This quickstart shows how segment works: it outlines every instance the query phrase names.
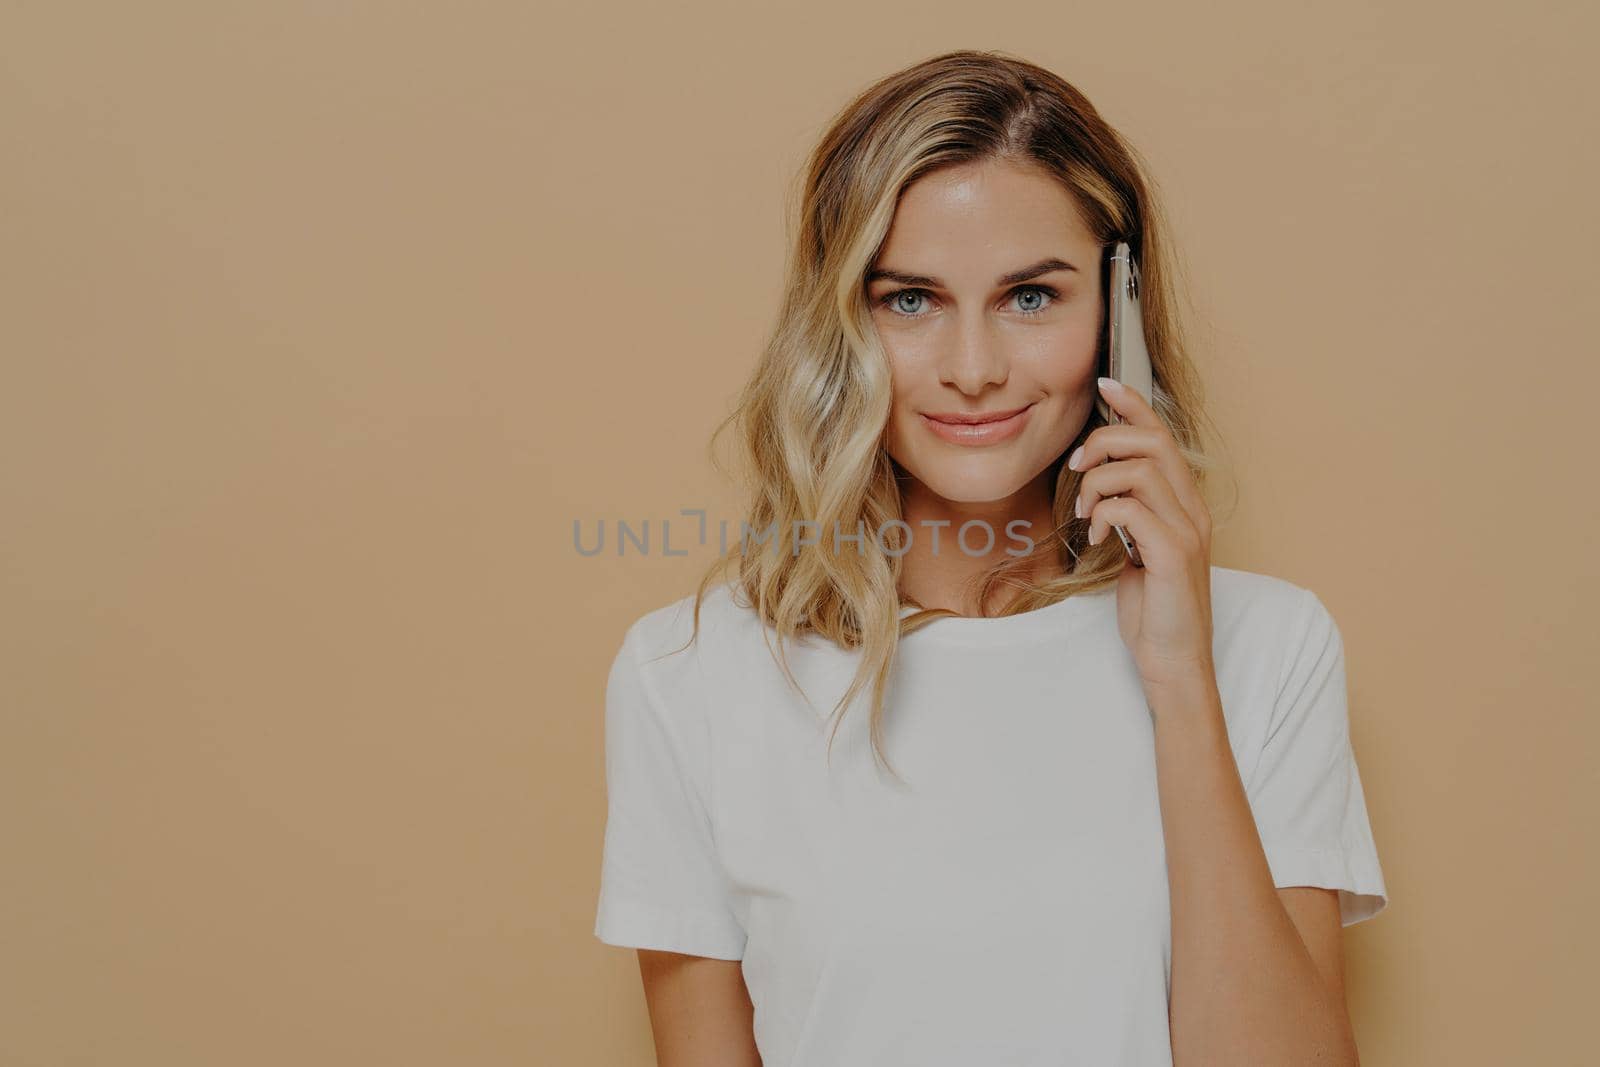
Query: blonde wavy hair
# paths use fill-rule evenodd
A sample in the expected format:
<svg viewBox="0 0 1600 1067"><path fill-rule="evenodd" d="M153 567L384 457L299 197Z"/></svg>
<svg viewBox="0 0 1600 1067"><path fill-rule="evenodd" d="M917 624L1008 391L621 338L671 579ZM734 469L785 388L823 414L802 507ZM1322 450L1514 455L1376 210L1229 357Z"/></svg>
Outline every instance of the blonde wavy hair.
<svg viewBox="0 0 1600 1067"><path fill-rule="evenodd" d="M1202 388L1183 344L1165 224L1141 160L1080 91L1054 73L1003 52L959 50L932 57L873 83L840 111L808 158L792 239L783 302L759 362L710 442L736 426L749 485L744 527L753 532L776 531L753 552L744 534L709 567L695 593L693 643L707 587L722 574L767 624L768 644L793 688L804 696L782 650L787 638L814 633L861 654L854 680L834 708L828 755L844 708L870 683L870 736L875 757L887 767L882 722L891 667L899 638L955 611L923 608L900 594L901 559L899 470L882 445L892 406L890 365L872 324L863 281L888 233L901 194L911 183L941 167L987 160L1029 163L1050 172L1071 194L1101 244L1127 240L1140 266L1142 310L1154 375L1153 406L1172 433L1202 491L1210 462L1201 444ZM1081 474L1066 467L1063 458L1104 420L1092 412L1082 432L1053 464L1055 528L1026 555L1009 557L978 577L979 605L1001 584L1018 591L1001 615L1025 612L1113 584L1124 565L1124 549L1115 536L1087 545L1088 522L1072 515ZM813 523L823 531L867 532L865 552L832 552L831 537L795 548L788 533ZM1028 578L1044 553L1055 553L1065 576L1038 581ZM879 551L871 531L890 531Z"/></svg>

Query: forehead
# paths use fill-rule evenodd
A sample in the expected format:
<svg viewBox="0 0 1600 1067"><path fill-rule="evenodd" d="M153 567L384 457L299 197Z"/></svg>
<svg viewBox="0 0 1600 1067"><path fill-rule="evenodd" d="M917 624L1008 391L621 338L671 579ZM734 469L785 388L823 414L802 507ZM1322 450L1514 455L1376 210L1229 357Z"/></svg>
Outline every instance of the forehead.
<svg viewBox="0 0 1600 1067"><path fill-rule="evenodd" d="M1038 166L988 160L941 169L921 177L902 193L887 237L873 266L981 280L985 284L1000 272L1050 256L1059 256L1075 263L1090 261L1099 244L1085 222L1070 192L1051 174Z"/></svg>

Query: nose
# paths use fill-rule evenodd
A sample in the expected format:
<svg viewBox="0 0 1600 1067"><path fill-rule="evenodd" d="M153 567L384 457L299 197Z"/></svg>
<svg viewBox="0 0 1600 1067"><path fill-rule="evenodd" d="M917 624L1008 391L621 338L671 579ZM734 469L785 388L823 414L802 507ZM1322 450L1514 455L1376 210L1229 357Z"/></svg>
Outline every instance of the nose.
<svg viewBox="0 0 1600 1067"><path fill-rule="evenodd" d="M1002 384L1007 380L1009 360L1001 341L994 337L989 323L980 315L961 326L956 336L941 355L939 370L941 383L952 385L967 395L978 395L987 385Z"/></svg>

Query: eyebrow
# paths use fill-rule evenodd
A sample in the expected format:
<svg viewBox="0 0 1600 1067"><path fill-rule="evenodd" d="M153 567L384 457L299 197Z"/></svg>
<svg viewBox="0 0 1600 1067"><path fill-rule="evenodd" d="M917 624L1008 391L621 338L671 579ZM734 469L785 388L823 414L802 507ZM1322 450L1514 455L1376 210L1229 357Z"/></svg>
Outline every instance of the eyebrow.
<svg viewBox="0 0 1600 1067"><path fill-rule="evenodd" d="M995 283L997 287L1012 285L1058 270L1077 271L1077 267L1061 259L1052 257L1022 269L1001 276ZM875 269L868 272L866 279L867 284L880 280L889 280L903 285L936 288L946 288L941 280L931 276L913 274L887 269Z"/></svg>

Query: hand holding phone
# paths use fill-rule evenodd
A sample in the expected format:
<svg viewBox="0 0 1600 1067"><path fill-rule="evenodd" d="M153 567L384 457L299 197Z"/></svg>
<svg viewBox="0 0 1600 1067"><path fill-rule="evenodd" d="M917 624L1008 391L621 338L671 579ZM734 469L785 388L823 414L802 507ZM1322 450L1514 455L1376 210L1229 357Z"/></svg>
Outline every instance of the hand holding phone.
<svg viewBox="0 0 1600 1067"><path fill-rule="evenodd" d="M1112 247L1104 276L1106 285L1108 329L1105 362L1101 369L1102 374L1138 391L1148 401L1152 401L1153 371L1145 339L1140 297L1140 273L1128 243L1119 241ZM1121 526L1112 525L1134 566L1143 566L1136 544ZM1108 424L1124 422L1096 390L1095 398L1096 409Z"/></svg>

